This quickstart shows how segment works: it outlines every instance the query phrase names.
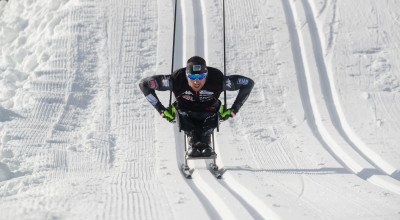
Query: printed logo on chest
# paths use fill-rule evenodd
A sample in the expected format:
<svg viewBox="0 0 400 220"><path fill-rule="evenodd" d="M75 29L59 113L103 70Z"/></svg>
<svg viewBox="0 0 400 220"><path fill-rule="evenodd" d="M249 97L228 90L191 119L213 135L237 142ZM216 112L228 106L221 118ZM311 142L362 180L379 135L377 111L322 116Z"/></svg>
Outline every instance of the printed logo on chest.
<svg viewBox="0 0 400 220"><path fill-rule="evenodd" d="M199 93L199 98L201 102L212 100L214 99L214 92L209 91L205 90L200 90Z"/></svg>
<svg viewBox="0 0 400 220"><path fill-rule="evenodd" d="M190 95L183 95L182 98L189 101L194 101L194 97Z"/></svg>

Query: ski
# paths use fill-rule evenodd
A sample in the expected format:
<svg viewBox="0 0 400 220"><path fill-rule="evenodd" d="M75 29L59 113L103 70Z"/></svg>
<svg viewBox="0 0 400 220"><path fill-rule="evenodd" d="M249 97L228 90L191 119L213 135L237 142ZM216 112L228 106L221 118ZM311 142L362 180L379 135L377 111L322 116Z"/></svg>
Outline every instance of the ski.
<svg viewBox="0 0 400 220"><path fill-rule="evenodd" d="M223 170L219 169L217 165L213 163L210 163L210 169L209 169L212 174L218 179L221 179L222 177L223 172L221 171Z"/></svg>
<svg viewBox="0 0 400 220"><path fill-rule="evenodd" d="M221 179L224 171L223 169L219 169L217 165L214 163L210 163L208 169L217 179ZM193 174L195 170L194 167L192 170L187 164L182 164L181 168L182 172L186 179L192 179L192 174ZM211 157L187 157L186 156L187 160L200 159L214 159L216 158L216 154L214 157L214 155Z"/></svg>
<svg viewBox="0 0 400 220"><path fill-rule="evenodd" d="M184 175L186 179L191 179L192 177L192 175L194 171L194 169L190 169L187 165L185 166L186 165L182 165L182 169L183 175Z"/></svg>
<svg viewBox="0 0 400 220"><path fill-rule="evenodd" d="M194 173L195 169L190 169L190 167L185 167L183 164L182 167L182 172L186 179L192 179L192 174ZM223 174L223 170L219 169L216 167L213 168L212 164L211 163L209 171L218 179L221 179Z"/></svg>
<svg viewBox="0 0 400 220"><path fill-rule="evenodd" d="M186 163L182 164L181 170L182 168L182 172L185 177L185 178L190 179L192 178L192 175L194 171L194 169L190 169L190 168L187 163L187 160L191 160L208 159L214 159L218 156L215 154L214 154L208 157L192 157L185 154L185 162ZM213 173L215 173L214 171L213 169ZM215 175L217 176L218 175L214 174ZM210 170L211 172L211 169Z"/></svg>

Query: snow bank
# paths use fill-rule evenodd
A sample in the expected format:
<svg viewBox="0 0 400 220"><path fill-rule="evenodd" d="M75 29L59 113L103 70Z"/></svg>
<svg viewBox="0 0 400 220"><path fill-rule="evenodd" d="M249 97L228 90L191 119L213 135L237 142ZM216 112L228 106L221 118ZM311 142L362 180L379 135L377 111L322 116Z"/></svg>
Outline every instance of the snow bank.
<svg viewBox="0 0 400 220"><path fill-rule="evenodd" d="M60 22L60 17L66 15L58 12L58 11L65 1L61 0L49 1L11 1L6 4L3 0L0 4L0 99L0 105L7 109L14 108L17 102L21 104L27 100L18 95L20 90L26 89L28 80L34 73L39 68L46 66L49 61L50 55L50 40L54 35L54 31Z"/></svg>

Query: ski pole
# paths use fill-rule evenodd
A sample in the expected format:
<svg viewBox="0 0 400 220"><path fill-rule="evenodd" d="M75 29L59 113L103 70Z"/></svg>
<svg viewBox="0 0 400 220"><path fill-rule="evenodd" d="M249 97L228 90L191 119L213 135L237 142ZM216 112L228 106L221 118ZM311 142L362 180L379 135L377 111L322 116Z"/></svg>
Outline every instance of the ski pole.
<svg viewBox="0 0 400 220"><path fill-rule="evenodd" d="M225 0L223 0L223 34L224 50L224 76L226 76L226 45L225 41L226 43L225 36ZM227 108L226 94L226 90L224 90L224 106L223 111L225 112Z"/></svg>
<svg viewBox="0 0 400 220"><path fill-rule="evenodd" d="M174 23L173 38L173 42L172 57L171 70L171 74L173 73L174 69L174 57L175 45L175 41L176 25L176 21L177 5L177 0L175 0L174 13ZM170 94L169 105L169 109L172 109L172 90L171 88Z"/></svg>

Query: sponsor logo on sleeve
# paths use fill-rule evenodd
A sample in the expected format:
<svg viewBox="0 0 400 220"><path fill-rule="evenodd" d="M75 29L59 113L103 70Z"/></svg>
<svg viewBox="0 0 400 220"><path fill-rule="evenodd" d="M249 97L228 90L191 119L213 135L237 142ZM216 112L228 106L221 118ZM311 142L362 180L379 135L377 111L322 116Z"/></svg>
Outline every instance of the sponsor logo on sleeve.
<svg viewBox="0 0 400 220"><path fill-rule="evenodd" d="M237 84L246 85L249 83L249 80L245 78L239 78L237 82Z"/></svg>
<svg viewBox="0 0 400 220"><path fill-rule="evenodd" d="M168 87L169 89L169 80L167 79L163 79L165 80L162 80L163 87Z"/></svg>
<svg viewBox="0 0 400 220"><path fill-rule="evenodd" d="M146 96L146 98L154 107L158 102L158 101L156 97L155 97L151 94L150 94Z"/></svg>
<svg viewBox="0 0 400 220"><path fill-rule="evenodd" d="M152 89L156 89L158 87L157 82L156 80L152 79L148 81L149 87Z"/></svg>
<svg viewBox="0 0 400 220"><path fill-rule="evenodd" d="M229 79L227 79L226 83L226 87L227 87L231 88L232 84L231 80Z"/></svg>

